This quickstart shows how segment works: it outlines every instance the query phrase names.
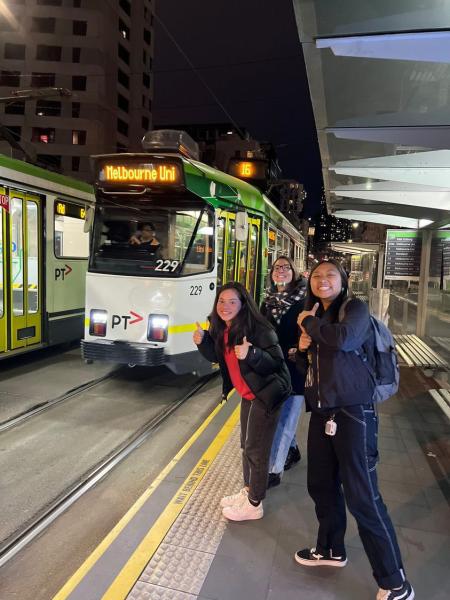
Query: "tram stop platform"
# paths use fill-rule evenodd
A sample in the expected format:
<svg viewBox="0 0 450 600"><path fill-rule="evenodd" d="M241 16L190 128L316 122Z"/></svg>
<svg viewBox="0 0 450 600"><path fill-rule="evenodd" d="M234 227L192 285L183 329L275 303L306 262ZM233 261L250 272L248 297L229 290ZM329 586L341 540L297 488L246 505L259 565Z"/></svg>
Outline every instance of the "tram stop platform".
<svg viewBox="0 0 450 600"><path fill-rule="evenodd" d="M313 504L306 490L306 435L309 416L303 412L298 437L302 455L301 462L284 474L281 485L268 491L264 505L265 517L258 521L231 523L222 517L219 502L222 496L236 492L242 485L239 440L239 399L234 395L225 405L219 405L134 505L54 598L76 600L195 600L296 600L300 598L356 600L375 600L377 589L353 519L350 514L346 539L349 562L345 569L301 567L292 558L297 549L315 545L316 519ZM428 390L439 386L416 369L403 369L399 394L380 407L379 445L381 458L378 470L381 491L395 525L408 577L414 585L417 599L442 600L449 597L450 581L448 565L450 556L449 420Z"/></svg>

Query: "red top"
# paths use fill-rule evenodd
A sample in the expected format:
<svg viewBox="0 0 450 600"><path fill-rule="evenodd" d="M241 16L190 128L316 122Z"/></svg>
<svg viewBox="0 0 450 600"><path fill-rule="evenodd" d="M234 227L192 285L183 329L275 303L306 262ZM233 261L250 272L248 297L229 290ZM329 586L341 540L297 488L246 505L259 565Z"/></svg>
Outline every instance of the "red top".
<svg viewBox="0 0 450 600"><path fill-rule="evenodd" d="M229 373L232 382L236 390L241 397L252 401L255 397L242 376L239 365L239 361L234 352L234 348L230 349L228 347L228 327L224 332L224 357Z"/></svg>

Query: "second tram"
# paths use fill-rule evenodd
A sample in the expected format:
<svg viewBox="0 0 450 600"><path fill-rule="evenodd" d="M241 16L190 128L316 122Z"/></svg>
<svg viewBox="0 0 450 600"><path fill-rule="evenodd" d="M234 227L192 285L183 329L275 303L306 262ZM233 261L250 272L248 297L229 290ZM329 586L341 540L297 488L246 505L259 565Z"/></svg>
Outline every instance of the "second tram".
<svg viewBox="0 0 450 600"><path fill-rule="evenodd" d="M212 307L217 287L231 280L242 282L259 302L272 261L282 254L292 257L298 269L303 271L305 263L305 242L303 237L271 202L253 186L197 161L195 143L184 132L154 131L147 134L143 141L146 152L96 156L96 200L90 260L86 288L86 326L82 349L85 360L103 360L134 365L165 365L175 373L206 372L211 368L193 346L192 337L196 320L206 325L206 318Z"/></svg>

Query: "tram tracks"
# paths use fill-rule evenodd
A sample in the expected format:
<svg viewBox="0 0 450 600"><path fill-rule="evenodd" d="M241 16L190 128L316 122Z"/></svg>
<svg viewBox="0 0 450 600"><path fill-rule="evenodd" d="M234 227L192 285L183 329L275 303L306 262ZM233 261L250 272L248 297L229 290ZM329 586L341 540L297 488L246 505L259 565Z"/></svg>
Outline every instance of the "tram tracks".
<svg viewBox="0 0 450 600"><path fill-rule="evenodd" d="M172 402L151 418L127 439L117 447L107 456L101 460L62 493L33 519L20 529L0 543L0 568L44 531L64 512L105 477L153 434L157 427L171 415L183 404L202 389L207 383L218 374L214 373L203 378L190 387L180 398ZM113 374L98 379L105 379Z"/></svg>
<svg viewBox="0 0 450 600"><path fill-rule="evenodd" d="M97 386L107 380L117 376L124 368L120 367L102 376L79 385L54 398L39 403L10 418L0 421L0 434L23 423L29 419L40 414L61 403L73 398L78 395Z"/></svg>

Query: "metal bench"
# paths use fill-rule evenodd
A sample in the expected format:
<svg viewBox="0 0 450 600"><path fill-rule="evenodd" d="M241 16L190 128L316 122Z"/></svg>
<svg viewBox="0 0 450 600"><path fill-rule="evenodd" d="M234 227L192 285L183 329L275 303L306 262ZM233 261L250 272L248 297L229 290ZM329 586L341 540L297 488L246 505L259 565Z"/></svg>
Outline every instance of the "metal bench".
<svg viewBox="0 0 450 600"><path fill-rule="evenodd" d="M409 367L420 367L424 369L434 371L434 370L447 371L449 365L442 357L417 336L413 334L403 335L393 335L396 342L396 348L401 362Z"/></svg>
<svg viewBox="0 0 450 600"><path fill-rule="evenodd" d="M443 389L430 389L429 392L438 405L450 421L450 394L449 390Z"/></svg>

